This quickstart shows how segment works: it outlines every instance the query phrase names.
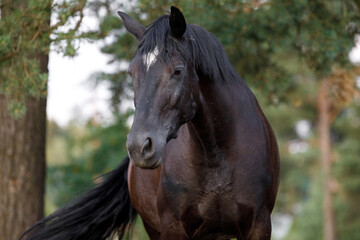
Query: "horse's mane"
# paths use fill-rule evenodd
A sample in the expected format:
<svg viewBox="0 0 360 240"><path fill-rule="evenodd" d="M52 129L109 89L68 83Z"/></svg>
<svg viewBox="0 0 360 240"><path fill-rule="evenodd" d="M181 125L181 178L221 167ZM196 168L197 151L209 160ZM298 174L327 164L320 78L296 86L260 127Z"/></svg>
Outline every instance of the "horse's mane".
<svg viewBox="0 0 360 240"><path fill-rule="evenodd" d="M199 26L191 24L187 24L186 31L181 39L174 38L171 34L168 15L164 15L155 20L154 22L149 25L142 40L139 44L139 47L137 53L141 55L145 55L153 51L157 47L159 54L158 58L168 61L171 60L171 52L180 52L187 61L193 61L198 73L206 77L211 81L220 83L236 81L241 81L240 77L235 70L228 59L222 46L218 39L211 33Z"/></svg>

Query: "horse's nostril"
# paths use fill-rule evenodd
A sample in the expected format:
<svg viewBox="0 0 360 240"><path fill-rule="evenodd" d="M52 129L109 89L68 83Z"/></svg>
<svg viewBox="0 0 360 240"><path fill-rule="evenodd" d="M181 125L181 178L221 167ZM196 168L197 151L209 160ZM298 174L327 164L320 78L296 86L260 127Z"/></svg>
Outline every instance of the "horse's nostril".
<svg viewBox="0 0 360 240"><path fill-rule="evenodd" d="M154 152L154 147L152 139L149 137L148 139L147 137L142 147L141 152L144 158L147 159L151 158L153 156Z"/></svg>

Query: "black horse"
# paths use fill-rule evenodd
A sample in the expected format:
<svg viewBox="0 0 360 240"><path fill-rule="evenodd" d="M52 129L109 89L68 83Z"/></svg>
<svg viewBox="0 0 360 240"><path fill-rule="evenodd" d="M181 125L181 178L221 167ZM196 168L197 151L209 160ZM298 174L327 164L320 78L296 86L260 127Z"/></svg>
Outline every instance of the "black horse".
<svg viewBox="0 0 360 240"><path fill-rule="evenodd" d="M271 239L271 224L270 215L274 205L278 187L279 171L279 158L276 140L272 130L253 94L231 65L219 41L210 33L198 26L187 24L181 11L175 7L171 7L171 16L162 16L146 28L136 22L123 12L118 12L127 30L135 36L139 42L138 49L129 67L129 73L133 78L135 94L135 113L134 120L127 142L129 157L104 182L71 205L56 212L38 223L24 235L28 239L104 239L115 234L123 235L127 225L133 221L136 211L141 217L151 239L265 239Z"/></svg>

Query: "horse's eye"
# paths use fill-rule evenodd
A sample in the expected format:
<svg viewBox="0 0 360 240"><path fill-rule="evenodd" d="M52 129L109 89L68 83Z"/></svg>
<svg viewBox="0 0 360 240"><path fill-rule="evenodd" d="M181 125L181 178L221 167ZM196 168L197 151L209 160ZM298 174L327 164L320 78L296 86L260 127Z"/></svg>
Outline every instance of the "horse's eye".
<svg viewBox="0 0 360 240"><path fill-rule="evenodd" d="M173 76L177 76L181 75L184 68L182 67L180 68L175 68L175 70L173 74Z"/></svg>
<svg viewBox="0 0 360 240"><path fill-rule="evenodd" d="M181 74L181 70L175 70L174 75L180 75Z"/></svg>

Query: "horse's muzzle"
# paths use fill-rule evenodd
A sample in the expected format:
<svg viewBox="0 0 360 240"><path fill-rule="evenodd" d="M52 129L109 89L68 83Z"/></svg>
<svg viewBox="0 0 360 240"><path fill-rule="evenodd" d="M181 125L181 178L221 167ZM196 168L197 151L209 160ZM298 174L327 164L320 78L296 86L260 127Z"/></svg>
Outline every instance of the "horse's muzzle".
<svg viewBox="0 0 360 240"><path fill-rule="evenodd" d="M130 132L127 138L127 142L126 144L129 156L132 163L135 166L147 169L152 169L156 168L160 165L162 152L162 150L160 154L157 150L164 149L158 145L158 148L155 140L147 134L134 134Z"/></svg>

